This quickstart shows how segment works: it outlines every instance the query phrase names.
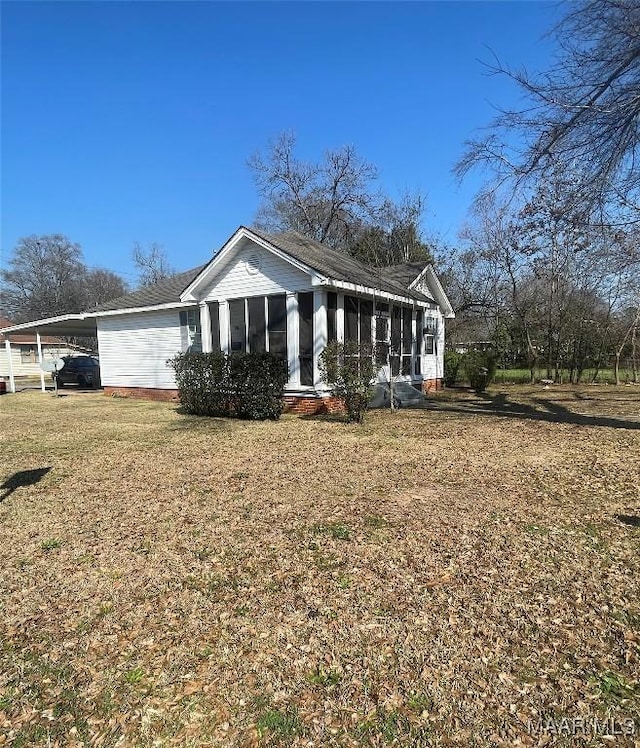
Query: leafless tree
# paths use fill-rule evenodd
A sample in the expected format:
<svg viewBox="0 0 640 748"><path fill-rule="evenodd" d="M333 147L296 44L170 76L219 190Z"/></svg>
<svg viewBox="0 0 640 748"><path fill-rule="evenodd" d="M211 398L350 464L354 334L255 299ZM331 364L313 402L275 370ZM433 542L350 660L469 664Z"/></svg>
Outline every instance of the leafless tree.
<svg viewBox="0 0 640 748"><path fill-rule="evenodd" d="M296 140L292 133L284 133L270 143L265 153L255 153L248 162L262 200L256 222L259 227L271 231L294 230L334 248L347 252L372 265L381 266L430 257L429 248L419 234L424 202L423 196L406 194L397 202L385 197L378 185L378 170L361 157L352 145L326 151L322 159L316 162L300 160L295 154Z"/></svg>
<svg viewBox="0 0 640 748"><path fill-rule="evenodd" d="M560 50L556 62L547 71L536 73L512 69L498 63L490 67L491 72L511 78L524 95L528 105L518 110L504 110L494 121L486 134L467 143L466 151L455 168L460 178L477 165L488 167L495 179L488 183L487 190L506 183L520 187L537 178L552 164L558 164L575 175L575 193L589 199L591 208L614 215L619 222L640 221L640 171L638 162L640 141L640 3L636 0L588 0L577 3L567 3L565 17L551 33Z"/></svg>
<svg viewBox="0 0 640 748"><path fill-rule="evenodd" d="M151 242L146 250L139 241L133 244L132 257L139 274L138 282L140 287L156 285L167 278L175 274L176 270L170 265L164 249L162 245L156 242Z"/></svg>

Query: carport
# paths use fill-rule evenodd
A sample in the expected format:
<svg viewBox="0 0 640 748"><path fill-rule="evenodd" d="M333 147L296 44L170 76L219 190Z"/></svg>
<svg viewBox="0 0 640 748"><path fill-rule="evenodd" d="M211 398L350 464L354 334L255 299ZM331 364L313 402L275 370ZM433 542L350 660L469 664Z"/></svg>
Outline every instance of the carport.
<svg viewBox="0 0 640 748"><path fill-rule="evenodd" d="M43 359L41 335L54 335L62 337L97 337L96 315L85 313L58 316L15 325L1 329L0 332L7 334L26 332L35 332L37 345L38 359L40 366L41 391L45 392L45 373L42 367ZM16 389L11 353L11 340L5 339L5 346L7 353L9 372L9 383L10 391L15 393Z"/></svg>

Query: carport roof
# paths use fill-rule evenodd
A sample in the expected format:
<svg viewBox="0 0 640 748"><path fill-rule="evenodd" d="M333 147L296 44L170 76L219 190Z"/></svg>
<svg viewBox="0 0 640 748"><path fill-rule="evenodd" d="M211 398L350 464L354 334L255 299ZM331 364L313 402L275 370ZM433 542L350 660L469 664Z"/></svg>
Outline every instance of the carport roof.
<svg viewBox="0 0 640 748"><path fill-rule="evenodd" d="M44 334L71 337L97 337L96 316L90 313L81 313L79 314L69 314L10 326L2 329L1 333L38 332Z"/></svg>

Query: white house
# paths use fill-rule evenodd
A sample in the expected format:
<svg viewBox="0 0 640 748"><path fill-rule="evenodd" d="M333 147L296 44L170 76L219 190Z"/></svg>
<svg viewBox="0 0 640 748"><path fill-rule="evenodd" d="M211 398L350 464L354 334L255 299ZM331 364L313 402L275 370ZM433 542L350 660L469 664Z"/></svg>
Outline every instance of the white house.
<svg viewBox="0 0 640 748"><path fill-rule="evenodd" d="M85 326L88 334L97 334L102 380L105 392L169 400L177 395L174 374L166 362L179 351L192 350L233 352L269 351L286 358L290 373L284 396L289 409L316 413L324 408L330 395L320 376L319 356L330 340L374 341L380 381L405 381L424 391L439 387L443 376L445 320L455 315L432 266L406 265L374 269L293 231L272 235L240 226L209 263L173 277L156 286L138 290L90 312L49 319L10 328L58 331Z"/></svg>

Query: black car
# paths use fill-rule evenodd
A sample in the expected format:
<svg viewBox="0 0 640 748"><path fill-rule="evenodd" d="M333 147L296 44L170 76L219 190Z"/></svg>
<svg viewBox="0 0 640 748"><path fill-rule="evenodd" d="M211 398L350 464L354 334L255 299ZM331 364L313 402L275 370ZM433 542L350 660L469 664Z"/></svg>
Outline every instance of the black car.
<svg viewBox="0 0 640 748"><path fill-rule="evenodd" d="M77 384L80 388L95 387L100 387L100 367L98 358L90 356L67 356L62 358L65 363L61 369L53 374L54 379L56 379L58 387L62 387L66 384Z"/></svg>

